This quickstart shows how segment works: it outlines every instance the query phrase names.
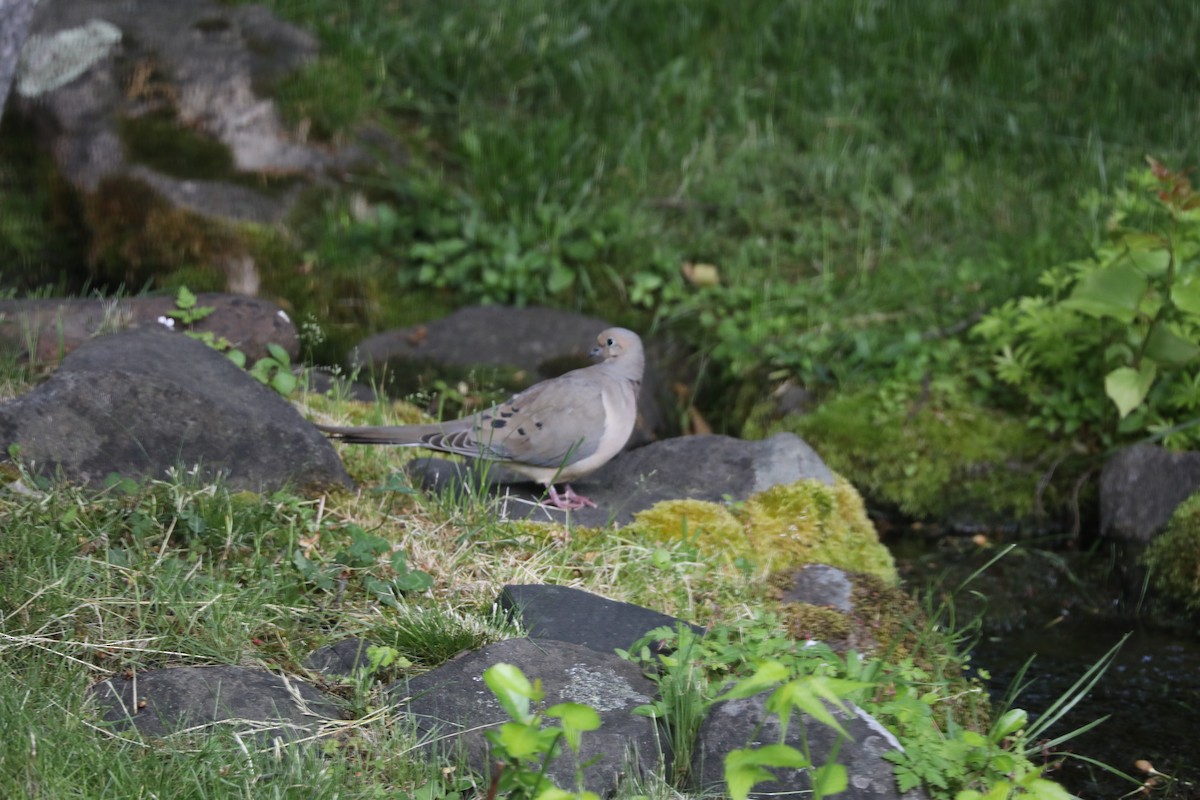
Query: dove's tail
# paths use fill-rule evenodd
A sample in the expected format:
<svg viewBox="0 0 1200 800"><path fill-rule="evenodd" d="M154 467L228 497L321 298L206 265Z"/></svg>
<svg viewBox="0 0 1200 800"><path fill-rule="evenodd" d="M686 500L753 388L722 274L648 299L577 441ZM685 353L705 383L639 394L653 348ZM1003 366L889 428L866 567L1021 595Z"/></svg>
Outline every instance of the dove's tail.
<svg viewBox="0 0 1200 800"><path fill-rule="evenodd" d="M317 428L331 438L351 444L366 444L429 447L429 437L446 433L446 426L438 424L397 426L338 427L315 424Z"/></svg>

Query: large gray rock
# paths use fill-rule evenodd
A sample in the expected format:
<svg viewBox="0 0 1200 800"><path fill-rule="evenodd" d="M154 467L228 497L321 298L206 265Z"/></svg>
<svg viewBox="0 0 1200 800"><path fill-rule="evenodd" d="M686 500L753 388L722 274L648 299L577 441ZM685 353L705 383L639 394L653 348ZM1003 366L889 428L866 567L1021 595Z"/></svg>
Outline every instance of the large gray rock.
<svg viewBox="0 0 1200 800"><path fill-rule="evenodd" d="M168 296L138 296L108 299L88 298L56 298L0 300L0 341L19 352L23 358L38 364L54 363L100 333L109 333L132 326L153 324L176 309L175 298ZM266 300L238 295L205 293L197 296L197 307L212 307L212 313L191 325L190 330L228 340L232 346L242 351L250 363L268 354L267 344L281 345L293 359L299 354L299 340L294 323L277 305ZM173 322L174 328L185 329L183 323Z"/></svg>
<svg viewBox="0 0 1200 800"><path fill-rule="evenodd" d="M130 168L119 131L120 121L163 111L175 114L180 124L203 132L228 147L236 170L247 172L296 173L323 168L330 163L329 155L298 140L283 124L272 102L258 92L317 57L317 41L308 33L278 20L260 6L230 6L210 0L176 3L135 0L115 4L106 0L57 0L39 4L17 89L26 111L45 123L59 167L70 182L85 191L94 191L102 179ZM177 203L205 214L268 221L279 218L287 208L261 193L238 214L231 214L195 181L174 180L161 170L142 167L142 176Z"/></svg>
<svg viewBox="0 0 1200 800"><path fill-rule="evenodd" d="M504 586L496 604L518 622L531 638L556 640L578 644L603 653L612 653L617 649L628 650L632 644L653 629L664 627L674 630L678 624L688 625L697 634L704 634L704 629L657 611L607 598L572 587L540 584Z"/></svg>
<svg viewBox="0 0 1200 800"><path fill-rule="evenodd" d="M182 334L153 326L93 339L73 352L45 383L0 407L0 449L18 445L21 459L43 473L100 486L112 472L128 478L165 478L172 467L197 468L203 475L223 474L231 488L270 491L287 486L302 489L352 485L331 445L291 404L244 372L215 350Z"/></svg>
<svg viewBox="0 0 1200 800"><path fill-rule="evenodd" d="M834 707L829 709L850 736L846 739L834 729L803 714L793 714L786 738L781 737L779 718L766 710L765 703L770 691L747 698L720 702L714 705L700 728L693 752L692 775L699 789L719 792L724 786L724 760L729 751L784 742L793 747L810 753L814 765L818 767L832 761L847 767L850 787L835 796L841 800L916 800L927 796L921 790L914 790L901 795L896 784L891 763L882 758L884 753L899 748L899 743L881 724L865 712L850 705L854 714L847 714ZM798 796L811 792L809 769L774 769L777 780L758 784L751 793L751 798L764 798L775 795Z"/></svg>
<svg viewBox="0 0 1200 800"><path fill-rule="evenodd" d="M597 761L584 770L586 788L604 797L611 795L622 780L634 777L628 769L657 769L660 759L654 723L649 718L631 713L632 709L651 701L657 689L633 663L580 646L563 642L518 638L500 642L457 658L428 673L393 684L387 691L395 698L399 710L414 726L425 748L452 760L463 753L472 769L488 777L494 767L484 731L494 729L509 719L481 677L486 668L501 662L517 665L529 680L541 679L547 707L564 701L586 704L597 711L603 721L599 730L583 733L580 762ZM563 788L574 791L575 760L565 746L563 755L551 763L547 774Z"/></svg>
<svg viewBox="0 0 1200 800"><path fill-rule="evenodd" d="M1163 530L1177 506L1200 489L1200 452L1173 453L1155 445L1140 444L1125 449L1109 460L1103 468L1100 480L1101 535L1117 540L1140 544L1148 544L1155 534Z"/></svg>
<svg viewBox="0 0 1200 800"><path fill-rule="evenodd" d="M596 502L596 507L569 512L572 522L587 527L623 526L631 522L635 514L663 500L694 499L715 502L744 500L771 487L812 478L833 485L833 474L811 447L793 433L780 433L765 440L751 441L720 435L687 436L663 440L634 450L625 451L591 475L572 484L576 491ZM542 493L539 486L498 466L463 465L438 458L418 458L409 463L409 471L414 483L431 490L456 492L485 490L501 498L501 513L514 518L563 521L568 513L536 504Z"/></svg>
<svg viewBox="0 0 1200 800"><path fill-rule="evenodd" d="M25 41L34 12L35 0L4 0L0 5L0 117L2 117L13 78L16 73L20 54Z"/></svg>
<svg viewBox="0 0 1200 800"><path fill-rule="evenodd" d="M343 709L335 698L298 679L260 669L231 666L156 668L112 678L90 687L89 693L98 705L103 720L117 728L135 727L142 735L159 737L184 731L206 732L225 725L240 734L289 740L307 737L319 732L323 723L345 719Z"/></svg>

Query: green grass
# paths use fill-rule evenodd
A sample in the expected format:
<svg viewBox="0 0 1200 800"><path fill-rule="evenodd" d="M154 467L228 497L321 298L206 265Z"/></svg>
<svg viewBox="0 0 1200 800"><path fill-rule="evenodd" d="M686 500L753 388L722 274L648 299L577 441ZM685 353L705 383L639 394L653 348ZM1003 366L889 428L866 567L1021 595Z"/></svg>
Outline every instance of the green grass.
<svg viewBox="0 0 1200 800"><path fill-rule="evenodd" d="M1055 260L1085 252L1098 235L1097 221L1075 203L1085 189L1110 187L1149 152L1178 165L1194 163L1197 153L1195 62L1200 16L1193 4L1014 2L890 4L863 2L581 2L518 0L482 9L425 0L409 3L274 0L269 5L323 36L325 59L285 89L293 113L325 133L346 132L365 118L398 132L413 153L405 164L384 164L365 183L373 200L396 214L383 224L349 224L318 242L330 270L368 268L402 285L456 298L587 307L616 318L658 319L708 348L724 378L775 368L815 383L871 378L930 344L911 335L951 326L1032 286L1038 271ZM695 290L679 279L678 266L685 260L716 263L724 283L718 290Z"/></svg>

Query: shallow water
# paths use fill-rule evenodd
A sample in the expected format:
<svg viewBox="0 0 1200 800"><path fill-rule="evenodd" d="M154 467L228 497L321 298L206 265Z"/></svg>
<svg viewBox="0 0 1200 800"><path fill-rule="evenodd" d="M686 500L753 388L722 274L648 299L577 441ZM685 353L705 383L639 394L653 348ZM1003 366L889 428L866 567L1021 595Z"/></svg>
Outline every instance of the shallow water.
<svg viewBox="0 0 1200 800"><path fill-rule="evenodd" d="M960 589L961 582L1000 550L996 544L976 545L969 540L905 536L889 542L909 589L952 597L959 622L979 616L982 622L979 640L971 654L971 665L990 674L988 685L996 704L1002 701L1017 672L1030 656L1036 656L1023 681L1029 684L1014 703L1035 718L1047 709L1128 632L1129 638L1098 684L1047 733L1053 738L1108 714L1108 721L1057 748L1103 762L1136 779L1133 783L1070 757L1048 775L1085 800L1115 800L1125 795L1173 800L1200 800L1200 633L1194 625L1165 627L1152 612L1125 612L1119 589L1111 584L1113 556L1021 547ZM1143 759L1176 780L1159 784L1147 795L1138 792L1146 776L1134 764Z"/></svg>
<svg viewBox="0 0 1200 800"><path fill-rule="evenodd" d="M983 638L973 652L972 663L991 672L989 687L997 701L1003 698L1019 667L1029 655L1037 655L1025 678L1033 681L1014 704L1035 714L1047 708L1128 632L1129 636L1110 668L1088 695L1048 732L1052 738L1108 714L1109 720L1059 748L1098 760L1141 780L1147 777L1134 766L1140 758L1150 762L1154 768L1177 779L1176 784L1152 793L1155 797L1200 798L1200 643L1126 619L1077 616L1048 628L1028 629ZM1053 776L1083 798L1116 798L1139 787L1076 759L1066 759Z"/></svg>

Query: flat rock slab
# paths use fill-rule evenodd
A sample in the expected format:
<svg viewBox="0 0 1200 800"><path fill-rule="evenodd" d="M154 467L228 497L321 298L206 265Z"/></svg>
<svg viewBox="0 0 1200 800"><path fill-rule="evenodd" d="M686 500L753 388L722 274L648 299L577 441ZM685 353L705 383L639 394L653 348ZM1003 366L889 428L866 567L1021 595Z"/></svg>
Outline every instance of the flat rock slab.
<svg viewBox="0 0 1200 800"><path fill-rule="evenodd" d="M916 790L901 795L896 785L891 763L882 758L883 754L900 746L884 727L864 711L850 706L854 713L848 714L834 707L829 709L851 737L847 740L835 730L802 714L794 714L790 722L785 743L804 752L806 736L808 751L817 767L833 760L847 768L850 787L835 796L841 800L918 799L926 796ZM724 758L732 750L779 743L781 730L777 716L766 711L765 704L769 691L748 698L720 702L714 705L700 728L694 751L691 773L700 789L719 792L724 790ZM808 769L772 769L778 780L759 783L750 794L751 798L806 795L812 791Z"/></svg>
<svg viewBox="0 0 1200 800"><path fill-rule="evenodd" d="M1101 534L1112 539L1147 545L1156 534L1164 529L1177 507L1200 488L1200 452L1173 453L1155 445L1139 444L1125 449L1109 460L1103 468L1100 481Z"/></svg>
<svg viewBox="0 0 1200 800"><path fill-rule="evenodd" d="M223 475L231 488L265 492L289 486L300 491L352 484L330 443L288 402L209 347L182 334L155 326L92 339L71 354L48 380L31 391L0 406L0 447L20 446L20 459L45 473L100 487L113 472L125 478L164 479L173 467L198 468L204 476Z"/></svg>
<svg viewBox="0 0 1200 800"><path fill-rule="evenodd" d="M571 522L586 527L624 526L633 520L635 514L663 500L694 499L720 503L727 498L738 501L777 485L814 478L832 486L833 474L811 447L792 433L780 433L765 440L751 441L720 435L687 436L663 440L622 453L591 475L572 484L576 491L596 502L596 507L569 512ZM438 458L417 458L407 466L413 483L430 491L475 492L485 491L502 498L501 513L513 518L564 521L569 513L537 504L543 493L541 487L498 466L465 465Z"/></svg>
<svg viewBox="0 0 1200 800"><path fill-rule="evenodd" d="M564 701L589 705L599 713L603 725L597 730L583 734L580 760L598 759L584 771L586 788L604 797L612 794L637 763L649 770L657 769L660 758L653 720L631 713L632 709L651 701L657 689L633 663L571 643L520 638L500 642L459 657L423 675L393 684L387 690L397 703L398 711L412 722L425 747L452 761L463 752L472 769L488 777L493 766L484 732L510 720L482 680L483 672L497 662L517 665L529 680L541 679L547 707ZM575 762L567 747L563 755L551 763L547 773L561 787L574 791Z"/></svg>
<svg viewBox="0 0 1200 800"><path fill-rule="evenodd" d="M389 393L402 398L428 388L436 378L455 381L474 377L515 392L541 381L593 363L587 356L600 332L613 325L596 317L544 307L475 306L463 308L435 321L379 333L360 342L352 355L353 365L375 365L383 373ZM672 432L663 409L671 402L664 382L657 369L647 341L647 366L639 399L639 419L629 444L632 448Z"/></svg>
<svg viewBox="0 0 1200 800"><path fill-rule="evenodd" d="M258 669L230 666L166 668L133 673L132 678L115 677L90 687L89 693L98 704L103 720L116 728L135 728L146 736L159 737L200 729L205 732L217 725L227 725L239 733L291 740L315 735L325 722L345 719L342 708L335 698L302 681Z"/></svg>
<svg viewBox="0 0 1200 800"><path fill-rule="evenodd" d="M156 325L176 308L175 298L166 296L141 296L109 299L64 298L0 300L0 341L35 363L54 363L100 333L140 326ZM267 345L272 343L283 347L293 359L299 354L299 338L294 324L278 306L264 299L228 294L204 293L197 296L197 307L210 307L212 312L191 326L191 330L226 339L236 348L245 353L250 363L268 354ZM181 329L185 326L175 321L174 326Z"/></svg>
<svg viewBox="0 0 1200 800"><path fill-rule="evenodd" d="M852 596L853 586L847 574L840 569L826 564L806 564L793 572L789 583L782 593L781 602L789 602L802 603L819 606L831 606L839 611L849 612L853 610Z"/></svg>
<svg viewBox="0 0 1200 800"><path fill-rule="evenodd" d="M506 585L497 599L498 605L521 625L530 638L555 640L577 644L599 652L610 654L619 648L625 650L651 630L664 626L673 630L680 624L686 624L698 634L703 636L704 628L662 613L628 603L613 600L572 587L536 584L534 585Z"/></svg>

